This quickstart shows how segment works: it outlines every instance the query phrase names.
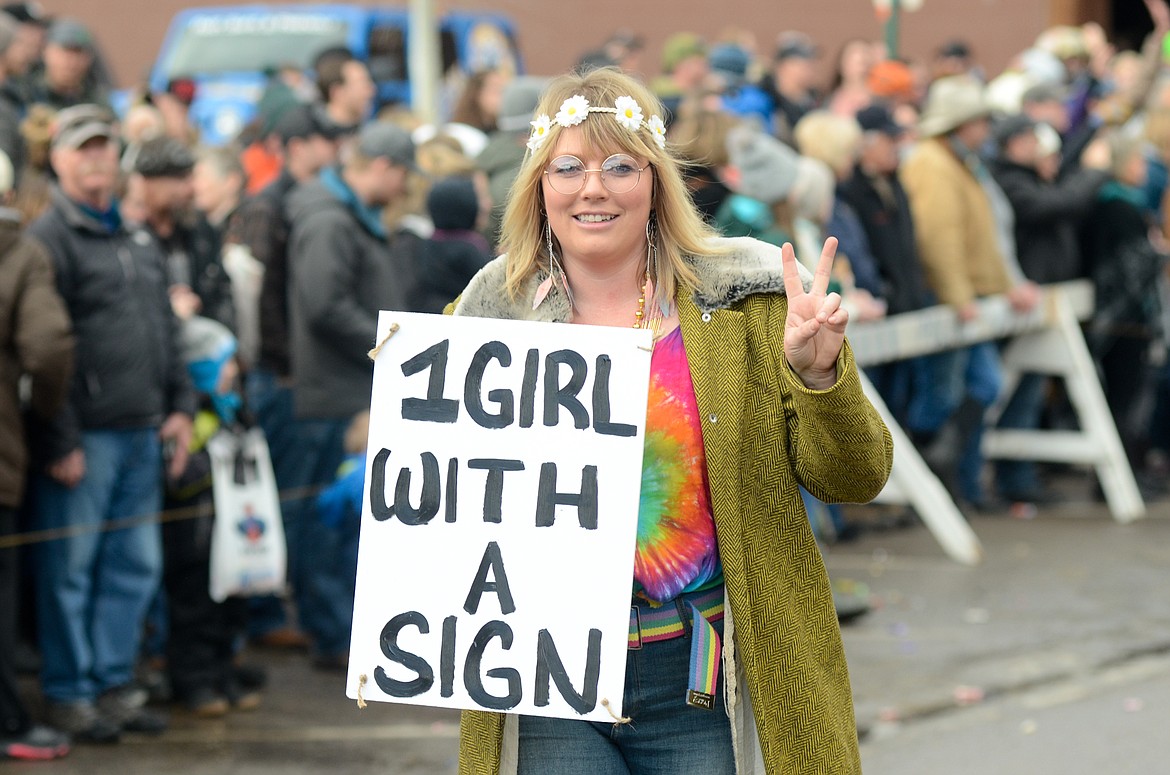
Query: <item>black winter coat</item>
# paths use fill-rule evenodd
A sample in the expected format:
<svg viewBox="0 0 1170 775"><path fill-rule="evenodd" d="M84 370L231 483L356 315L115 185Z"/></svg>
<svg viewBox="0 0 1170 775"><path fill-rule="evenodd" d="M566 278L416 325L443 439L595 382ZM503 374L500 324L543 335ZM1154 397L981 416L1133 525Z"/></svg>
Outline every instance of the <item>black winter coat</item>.
<svg viewBox="0 0 1170 775"><path fill-rule="evenodd" d="M43 450L47 460L56 460L80 446L82 430L159 427L169 413L184 412L193 415L197 404L182 356L179 335L180 323L171 310L162 253L156 241L144 230L111 229L53 187L50 207L26 232L45 247L53 261L58 289L71 316L76 340L75 371L67 403L52 423Z"/></svg>
<svg viewBox="0 0 1170 775"><path fill-rule="evenodd" d="M1026 278L1041 284L1065 281L1086 276L1086 268L1082 259L1078 236L1079 222L1091 211L1098 189L1109 179L1106 173L1094 170L1080 169L1054 183L1046 182L1031 168L1001 160L991 164L992 173L1011 204L1015 214L1015 234L1019 264Z"/></svg>
<svg viewBox="0 0 1170 775"><path fill-rule="evenodd" d="M1117 187L1112 184L1101 191L1081 233L1089 274L1093 281L1095 294L1095 313L1089 325L1088 338L1090 345L1096 352L1109 337L1120 335L1131 337L1156 338L1160 308L1158 279L1166 269L1167 257L1156 249L1149 239L1150 219L1139 205L1115 194Z"/></svg>
<svg viewBox="0 0 1170 775"><path fill-rule="evenodd" d="M417 281L416 288L410 299L409 307L410 311L441 314L445 307L459 296L473 277L492 257L471 240L459 237L459 232L437 232L426 242L426 250L416 256L418 263L414 271Z"/></svg>
<svg viewBox="0 0 1170 775"><path fill-rule="evenodd" d="M366 353L374 346L379 310L405 310L413 288L414 253L423 249L423 239L404 230L389 236L389 241L365 228L350 206L338 198L321 180L313 180L296 188L288 199L288 216L292 227L289 248L290 274L290 324L295 410L298 417L321 419L345 419L369 408L372 383L372 362Z"/></svg>
<svg viewBox="0 0 1170 775"><path fill-rule="evenodd" d="M857 168L851 178L838 185L838 193L854 209L864 228L882 280L882 295L887 303L888 314L897 314L923 308L934 303L934 299L928 288L916 244L913 220L906 193L895 175L884 179L890 184L886 196L882 195L873 181Z"/></svg>
<svg viewBox="0 0 1170 775"><path fill-rule="evenodd" d="M230 279L223 266L222 259L223 238L218 229L209 223L203 215L199 215L192 224L178 224L173 233L166 239L154 234L166 258L170 284L181 283L188 285L201 301L200 315L214 320L235 331L235 316ZM180 276L177 270L181 265L186 276Z"/></svg>

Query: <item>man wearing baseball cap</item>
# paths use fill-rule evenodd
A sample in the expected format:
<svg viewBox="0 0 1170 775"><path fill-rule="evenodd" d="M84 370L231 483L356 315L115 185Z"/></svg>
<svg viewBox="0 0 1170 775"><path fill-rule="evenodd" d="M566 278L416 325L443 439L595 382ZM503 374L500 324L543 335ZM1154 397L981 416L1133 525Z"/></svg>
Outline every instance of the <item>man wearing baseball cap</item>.
<svg viewBox="0 0 1170 775"><path fill-rule="evenodd" d="M58 19L48 28L42 57L43 67L29 74L20 93L26 105L43 104L58 110L80 104L109 104L108 96L98 84L93 69L95 61L95 43L92 34L81 22L71 19Z"/></svg>
<svg viewBox="0 0 1170 775"><path fill-rule="evenodd" d="M68 537L41 545L36 563L38 619L47 722L81 739L110 742L124 731L160 732L167 720L144 708L147 693L133 682L145 614L157 591L161 572L160 526L152 521L109 530L112 524L161 510L164 446L174 445L168 472L174 476L185 467L195 400L181 355L179 325L171 309L161 251L149 233L123 225L114 198L119 158L111 113L99 105L77 105L58 114L49 157L57 177L48 210L29 228L29 235L44 244L53 261L58 289L70 313L80 357L65 408L44 428L31 435L40 445L34 480L37 529L62 531Z"/></svg>
<svg viewBox="0 0 1170 775"><path fill-rule="evenodd" d="M343 437L352 416L368 408L373 366L367 354L374 337L379 309L404 310L413 286L409 268L421 264L416 254L425 248L421 237L404 231L390 232L383 219L383 211L406 196L409 177L415 169L415 147L407 131L388 122L371 122L358 132L349 157L340 167L324 168L317 180L302 185L289 197L288 214L292 226L289 247L291 282L289 298L295 409L303 464L309 474L307 486L331 483L344 456ZM337 532L326 529L311 511L300 515L301 539L313 556L306 559L307 571L323 584L308 580L310 599L299 613L312 642L313 663L322 669L343 669L348 648L352 589L348 598L339 592L348 586Z"/></svg>
<svg viewBox="0 0 1170 775"><path fill-rule="evenodd" d="M817 76L816 62L820 55L819 49L808 36L799 32L789 31L781 34L778 39L771 72L766 76L762 85L775 107L773 122L777 136L793 145L792 130L802 117L818 104L819 98L815 86Z"/></svg>
<svg viewBox="0 0 1170 775"><path fill-rule="evenodd" d="M296 189L315 180L322 169L335 165L338 154L338 135L334 124L324 114L322 106L298 104L285 110L275 122L272 132L280 145L281 170L276 180L245 201L229 221L225 242L237 250L243 249L263 270L258 308L259 332L258 352L243 354L248 367L246 382L248 404L266 435L278 487L283 491L300 488L309 483L301 464L303 447L299 442L293 413L292 373L288 299L290 288L289 240L291 227L286 214L289 199ZM281 599L264 597L253 603L249 624L253 640L267 646L305 646L304 635L289 626ZM299 540L298 503L288 503L282 511L289 554L289 579L296 608L312 612L305 573L310 569L301 557L309 547Z"/></svg>

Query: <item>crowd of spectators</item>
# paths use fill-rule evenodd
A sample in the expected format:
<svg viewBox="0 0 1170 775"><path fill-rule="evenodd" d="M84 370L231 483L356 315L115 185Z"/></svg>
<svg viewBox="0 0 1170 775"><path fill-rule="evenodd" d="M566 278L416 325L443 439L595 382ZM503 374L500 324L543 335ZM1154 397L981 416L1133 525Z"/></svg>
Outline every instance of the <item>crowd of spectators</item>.
<svg viewBox="0 0 1170 775"><path fill-rule="evenodd" d="M310 90L297 70L274 73L252 124L227 148L204 148L187 116L197 86L179 78L160 93L141 92L121 117L111 110L88 29L74 20L44 18L34 4L14 3L0 13L0 402L0 537L57 530L54 538L0 551L0 741L10 758L56 758L74 741L115 742L126 732L162 733L167 701L205 718L253 709L263 699L264 670L240 660L245 647L304 649L319 670L345 669L353 600L363 427L372 378L369 351L379 309L440 312L493 255L507 192L521 161L544 79L486 71L469 75L445 122L427 125L401 106L378 105L368 66L340 47L319 53ZM687 164L694 202L723 234L796 245L798 256L813 262L827 234L841 244L832 282L855 321L875 320L940 304L970 322L982 297L1004 294L1020 312L1034 307L1045 284L1087 277L1096 291L1096 308L1084 331L1132 467L1156 483L1170 473L1170 362L1167 358L1167 235L1170 231L1170 74L1162 46L1170 27L1167 0L1146 0L1154 30L1140 52L1115 51L1096 25L1047 29L1001 73L989 79L971 44L943 41L928 61L901 60L872 40L843 41L826 74L823 47L799 31L780 31L769 46L748 30L730 29L711 39L688 31L670 36L654 69L641 36L624 29L581 57L577 67L619 67L646 79L669 111L667 138ZM1030 517L1053 500L1043 468L1026 461L985 465L979 444L990 407L1006 404L997 422L1022 429L1069 422L1059 383L1029 374L1005 397L998 342L873 367L868 376L963 509ZM215 428L262 427L280 490L289 561L287 596L213 602L207 592L209 509L165 525L141 515L208 502L205 442ZM42 701L34 724L15 676L37 671ZM849 528L833 510L835 532L843 538Z"/></svg>

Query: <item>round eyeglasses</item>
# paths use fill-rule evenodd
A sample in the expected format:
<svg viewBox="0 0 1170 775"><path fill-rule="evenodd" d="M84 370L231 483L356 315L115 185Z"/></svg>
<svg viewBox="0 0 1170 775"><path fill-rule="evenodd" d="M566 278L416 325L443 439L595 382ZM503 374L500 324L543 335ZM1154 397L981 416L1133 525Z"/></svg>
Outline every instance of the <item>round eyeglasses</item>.
<svg viewBox="0 0 1170 775"><path fill-rule="evenodd" d="M559 193L567 195L578 193L584 186L590 173L599 173L603 186L610 192L616 194L627 193L637 186L642 172L651 164L640 167L635 159L625 154L614 154L606 159L597 170L586 169L585 164L575 156L566 155L555 158L548 166L544 173L553 189Z"/></svg>

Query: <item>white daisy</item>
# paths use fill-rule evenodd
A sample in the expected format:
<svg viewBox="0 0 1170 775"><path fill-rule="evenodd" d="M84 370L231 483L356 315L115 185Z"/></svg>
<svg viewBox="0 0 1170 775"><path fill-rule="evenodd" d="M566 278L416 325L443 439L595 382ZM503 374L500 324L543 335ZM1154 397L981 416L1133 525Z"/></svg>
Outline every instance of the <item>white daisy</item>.
<svg viewBox="0 0 1170 775"><path fill-rule="evenodd" d="M546 114L542 114L534 120L530 122L532 130L527 146L530 151L536 151L543 143L546 140L551 127L551 121Z"/></svg>
<svg viewBox="0 0 1170 775"><path fill-rule="evenodd" d="M665 148L665 140L666 130L665 125L661 117L657 115L652 115L646 124L653 138L660 150Z"/></svg>
<svg viewBox="0 0 1170 775"><path fill-rule="evenodd" d="M632 132L636 132L640 128L643 118L643 111L636 101L631 96L621 96L616 99L615 103L616 113L615 117L619 124L620 124Z"/></svg>
<svg viewBox="0 0 1170 775"><path fill-rule="evenodd" d="M576 95L564 101L555 118L556 124L566 128L579 124L585 120L589 111L589 104L586 98L580 95Z"/></svg>

